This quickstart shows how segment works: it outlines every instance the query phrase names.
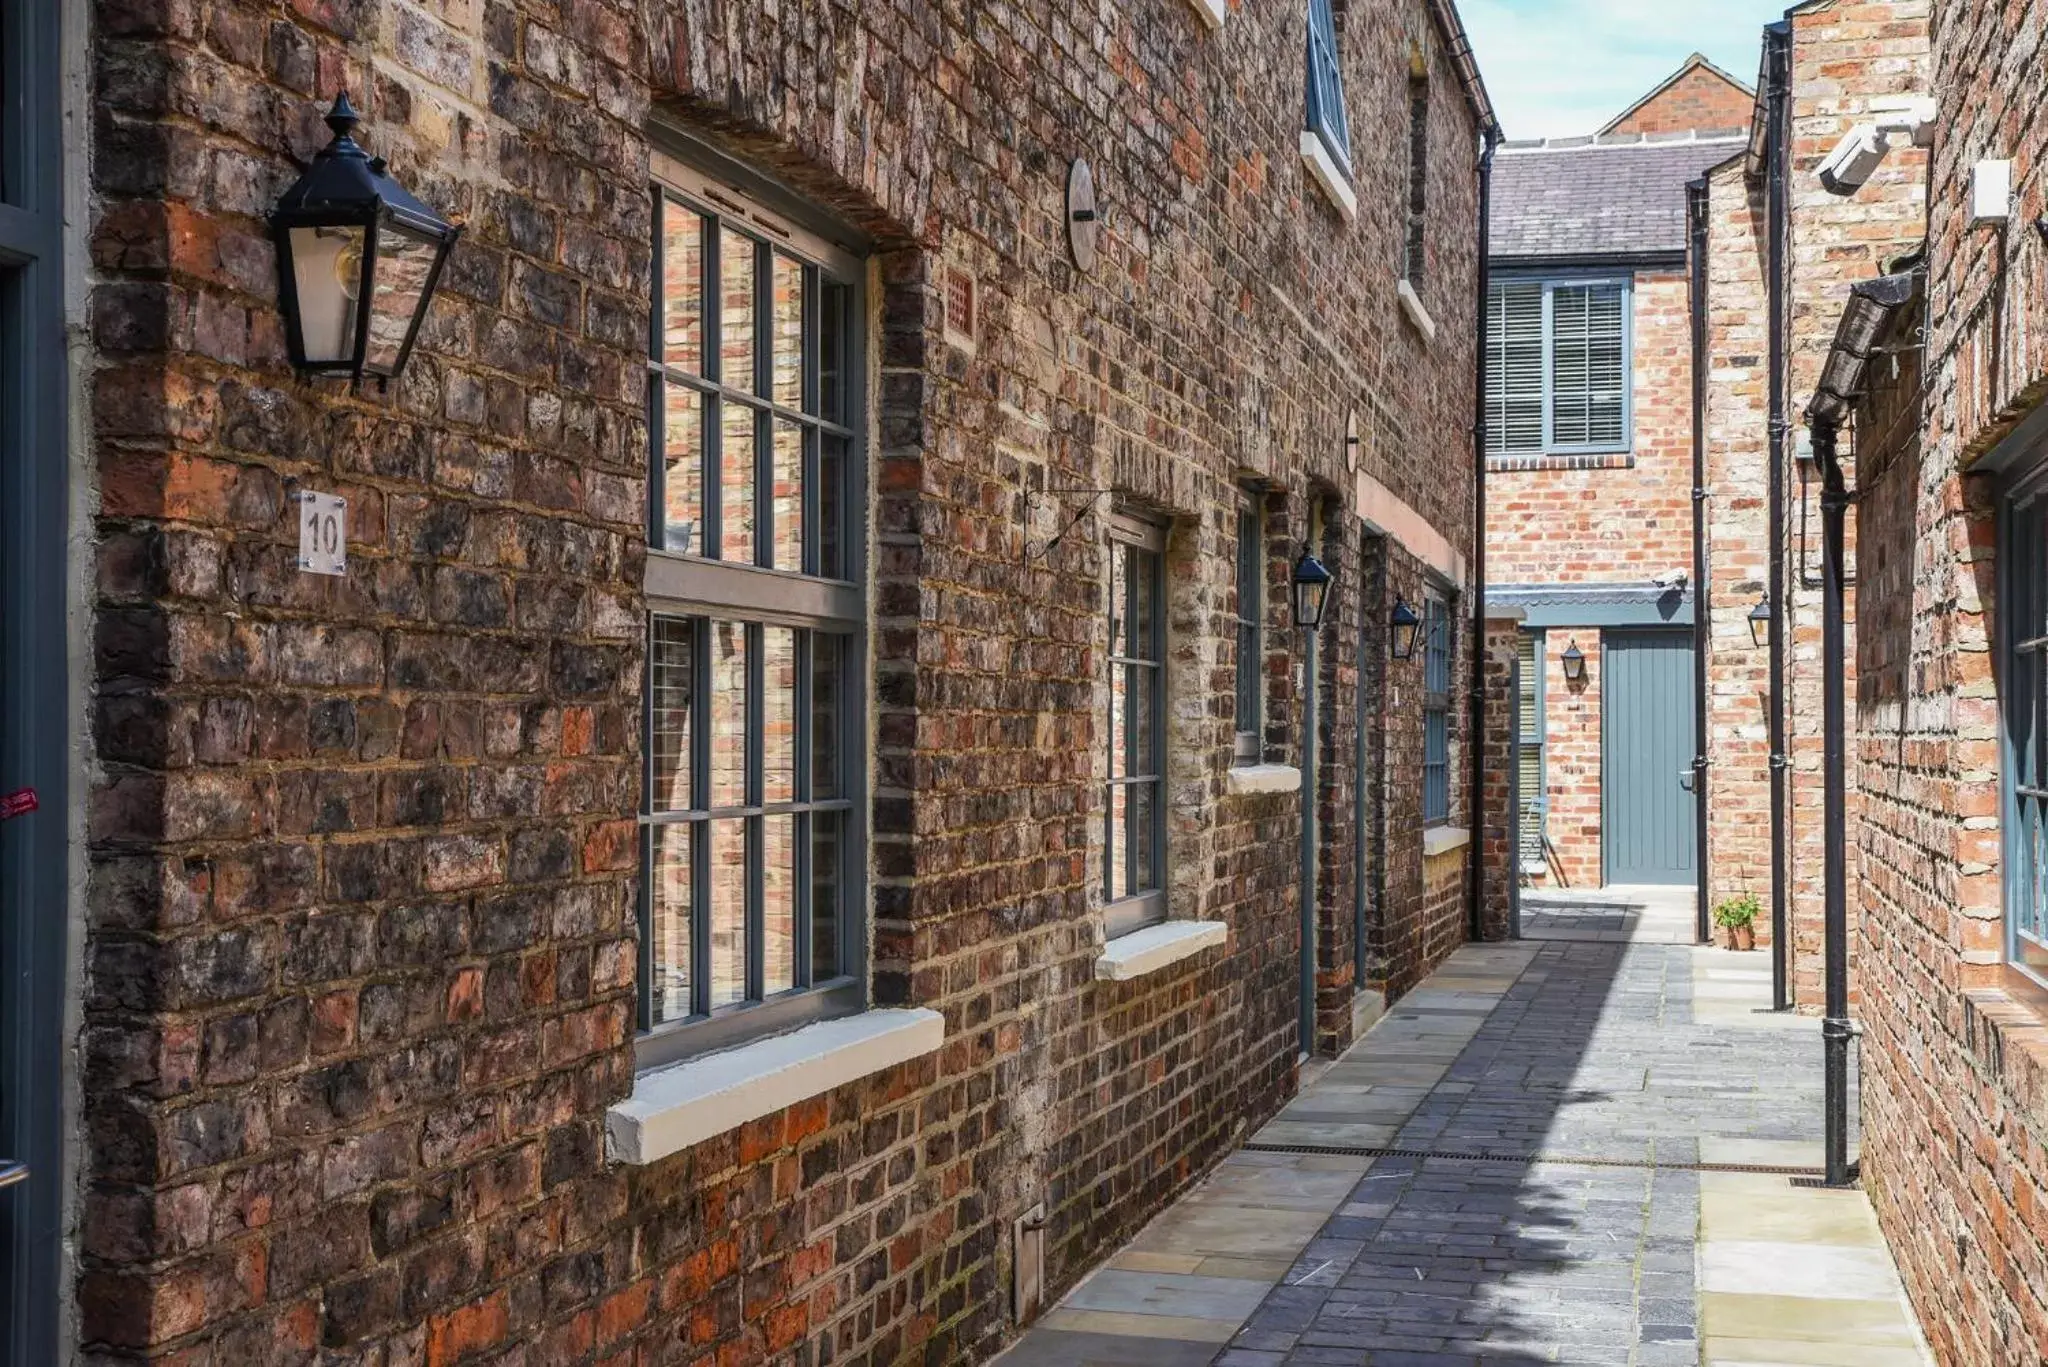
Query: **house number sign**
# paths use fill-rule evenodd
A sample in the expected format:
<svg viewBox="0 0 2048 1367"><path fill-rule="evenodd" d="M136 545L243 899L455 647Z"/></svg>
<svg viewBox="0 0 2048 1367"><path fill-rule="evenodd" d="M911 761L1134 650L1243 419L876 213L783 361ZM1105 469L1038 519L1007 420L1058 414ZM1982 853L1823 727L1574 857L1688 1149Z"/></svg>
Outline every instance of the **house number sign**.
<svg viewBox="0 0 2048 1367"><path fill-rule="evenodd" d="M304 572L333 576L346 576L346 500L342 496L303 490L296 494L299 505L299 568Z"/></svg>

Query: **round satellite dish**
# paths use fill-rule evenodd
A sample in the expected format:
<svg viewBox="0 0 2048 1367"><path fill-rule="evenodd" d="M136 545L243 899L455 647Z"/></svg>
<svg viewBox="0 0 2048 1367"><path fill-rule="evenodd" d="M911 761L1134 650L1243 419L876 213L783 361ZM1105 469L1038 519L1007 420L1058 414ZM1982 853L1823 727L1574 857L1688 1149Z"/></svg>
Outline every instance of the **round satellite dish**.
<svg viewBox="0 0 2048 1367"><path fill-rule="evenodd" d="M1092 271L1096 260L1100 225L1096 194L1091 168L1084 159L1076 158L1071 165L1066 190L1066 210L1068 239L1073 262L1084 273Z"/></svg>

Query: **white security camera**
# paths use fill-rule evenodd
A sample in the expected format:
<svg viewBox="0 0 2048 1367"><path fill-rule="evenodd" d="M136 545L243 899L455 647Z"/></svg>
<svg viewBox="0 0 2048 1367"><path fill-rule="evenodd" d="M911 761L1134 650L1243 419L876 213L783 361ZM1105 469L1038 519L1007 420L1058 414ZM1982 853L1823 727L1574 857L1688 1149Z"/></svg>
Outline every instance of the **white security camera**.
<svg viewBox="0 0 2048 1367"><path fill-rule="evenodd" d="M1890 149L1893 137L1904 137L1920 148L1931 145L1939 105L1927 97L1895 97L1870 101L1871 120L1853 126L1833 148L1819 167L1819 177L1825 190L1839 196L1853 195L1874 173Z"/></svg>
<svg viewBox="0 0 2048 1367"><path fill-rule="evenodd" d="M1664 590L1683 589L1689 580L1689 572L1684 570L1669 570L1654 576L1653 583L1659 588Z"/></svg>

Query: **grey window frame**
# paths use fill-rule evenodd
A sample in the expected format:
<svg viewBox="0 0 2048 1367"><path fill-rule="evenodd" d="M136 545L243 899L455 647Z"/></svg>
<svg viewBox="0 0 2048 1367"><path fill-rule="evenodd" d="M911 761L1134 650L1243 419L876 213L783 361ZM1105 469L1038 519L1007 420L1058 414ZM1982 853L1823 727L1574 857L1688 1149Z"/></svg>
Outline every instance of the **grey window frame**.
<svg viewBox="0 0 2048 1367"><path fill-rule="evenodd" d="M1422 814L1425 828L1448 825L1452 808L1450 748L1450 717L1455 684L1455 615L1451 610L1451 592L1432 583L1424 591L1421 650L1423 678L1422 716L1424 732ZM1432 737L1440 737L1441 755L1436 755Z"/></svg>
<svg viewBox="0 0 2048 1367"><path fill-rule="evenodd" d="M650 201L654 210L648 378L649 543L644 576L649 643L643 724L636 1064L646 1069L867 1008L869 789L865 727L869 689L868 523L866 297L865 241L824 221L779 187L702 148L698 165L658 149L651 154ZM759 394L739 393L713 376L694 376L667 364L663 347L663 215L685 210L707 216L706 242L717 243L721 225L740 229L771 251L794 257L805 264L804 409L821 407L822 274L845 288L838 414L834 420L772 402L772 271L755 270L755 386ZM663 400L668 384L680 381L704 395L704 528L694 547L719 548L713 401L741 403L756 412L756 559L769 553L772 490L761 476L774 454L758 434L780 420L805 429L804 571L781 570L661 548L666 535ZM741 624L747 643L746 801L740 807L707 807L701 785L685 810L654 811L654 625L657 617L692 620L690 762L700 784L709 773L710 623ZM713 821L742 821L746 844L747 1001L710 1006L709 841L691 840L690 1015L653 1022L655 828L680 823L708 829ZM759 852L766 818L793 817L795 986L768 998L762 989L764 869ZM762 802L764 628L797 628L792 801ZM842 826L838 974L816 980L810 960L811 910L810 821L835 812ZM839 709L830 739L838 765L838 799L813 798L815 640L821 633L840 637ZM822 539L818 453L825 435L842 438L846 457L837 533L844 579L815 574ZM719 320L715 250L704 251L704 356L716 358Z"/></svg>
<svg viewBox="0 0 2048 1367"><path fill-rule="evenodd" d="M1519 644L1527 643L1533 656L1533 716L1521 718L1516 739L1517 754L1533 746L1537 751L1537 790L1534 794L1520 793L1522 812L1517 812L1516 859L1525 868L1529 862L1529 853L1525 845L1524 821L1533 813L1536 861L1539 866L1544 862L1543 843L1547 834L1548 798L1547 691L1547 630L1540 628L1521 630Z"/></svg>
<svg viewBox="0 0 2048 1367"><path fill-rule="evenodd" d="M1105 696L1113 721L1114 671L1136 665L1153 679L1152 744L1156 772L1118 777L1115 771L1113 726L1105 726L1104 845L1103 875L1105 934L1111 939L1167 920L1168 904L1166 745L1169 706L1167 632L1166 526L1120 511L1107 518L1106 590L1115 584L1113 559L1119 545L1151 557L1154 610L1150 659L1117 655L1113 624L1118 620L1116 606L1108 601L1111 642L1106 654L1112 674L1105 681ZM1118 838L1113 789L1147 784L1154 790L1153 817L1148 839L1155 878L1154 885L1113 899L1111 860L1126 860L1126 887L1135 886L1137 842L1129 836L1138 808L1127 801L1125 829ZM1138 708L1126 706L1126 754L1136 754ZM1126 574L1126 589L1135 597L1137 578ZM1129 621L1130 601L1121 609Z"/></svg>
<svg viewBox="0 0 2048 1367"><path fill-rule="evenodd" d="M1634 451L1634 273L1607 271L1537 273L1497 271L1490 278L1486 314L1490 329L1493 315L1492 292L1508 286L1536 284L1542 287L1542 443L1536 448L1511 448L1493 443L1504 440L1506 424L1492 420L1492 395L1487 396L1488 419L1488 459L1509 459L1548 456L1604 455L1626 454ZM1566 443L1555 441L1555 294L1558 289L1590 287L1610 284L1620 289L1622 400L1620 439L1613 442ZM1488 359L1489 383L1503 382L1503 366ZM1485 340L1490 358L1494 340L1490 334Z"/></svg>
<svg viewBox="0 0 2048 1367"><path fill-rule="evenodd" d="M1237 541L1236 578L1237 605L1235 638L1234 763L1255 765L1263 759L1266 584L1266 526L1262 495L1255 489L1243 489L1236 512Z"/></svg>
<svg viewBox="0 0 2048 1367"><path fill-rule="evenodd" d="M0 1362L56 1363L63 1340L67 1162L71 1052L65 998L73 949L65 909L73 892L67 823L79 774L68 717L76 678L66 663L75 628L66 618L72 547L70 403L73 373L66 332L64 202L66 179L84 176L83 143L66 148L66 88L76 51L66 32L87 33L75 0L0 0L0 82L8 112L0 121L0 434L0 631L0 792L33 789L40 806L0 822L0 1088L0 1158L27 1164L28 1177L0 1190Z"/></svg>
<svg viewBox="0 0 2048 1367"><path fill-rule="evenodd" d="M1342 77L1341 50L1331 0L1308 0L1306 75L1304 130L1314 133L1346 178L1352 176L1352 155Z"/></svg>
<svg viewBox="0 0 2048 1367"><path fill-rule="evenodd" d="M2037 454L2030 465L2003 482L1997 512L1998 604L1996 635L2002 691L2001 720L2001 791L2004 945L2008 966L2036 983L2048 988L2048 460ZM2032 527L2021 524L2030 514Z"/></svg>

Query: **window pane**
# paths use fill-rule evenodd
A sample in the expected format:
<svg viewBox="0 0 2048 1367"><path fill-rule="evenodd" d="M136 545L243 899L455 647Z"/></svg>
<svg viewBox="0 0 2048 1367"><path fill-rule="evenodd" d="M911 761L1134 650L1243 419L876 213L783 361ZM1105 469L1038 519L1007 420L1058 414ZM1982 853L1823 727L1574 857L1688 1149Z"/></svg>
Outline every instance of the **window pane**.
<svg viewBox="0 0 2048 1367"><path fill-rule="evenodd" d="M802 428L793 422L777 421L774 425L773 447L771 453L771 501L772 533L771 563L775 569L797 572L803 571L804 436Z"/></svg>
<svg viewBox="0 0 2048 1367"><path fill-rule="evenodd" d="M1125 636L1129 602L1128 572L1132 549L1121 542L1111 542L1111 578L1108 599L1110 652L1112 656L1125 656L1128 652L1128 643Z"/></svg>
<svg viewBox="0 0 2048 1367"><path fill-rule="evenodd" d="M747 973L745 907L747 875L745 821L739 818L702 823L699 827L710 841L709 919L711 962L711 1006L715 1008L747 1000Z"/></svg>
<svg viewBox="0 0 2048 1367"><path fill-rule="evenodd" d="M822 279L820 291L821 316L819 333L820 349L819 363L820 377L817 412L824 418L844 424L848 420L847 363L847 338L850 308L849 291L844 284Z"/></svg>
<svg viewBox="0 0 2048 1367"><path fill-rule="evenodd" d="M691 809L691 713L693 706L694 632L691 620L660 615L654 618L651 644L650 793L651 810L659 813Z"/></svg>
<svg viewBox="0 0 2048 1367"><path fill-rule="evenodd" d="M714 809L746 805L747 643L745 627L737 623L721 621L710 624L709 704L711 732L708 806Z"/></svg>
<svg viewBox="0 0 2048 1367"><path fill-rule="evenodd" d="M751 239L726 227L720 236L720 268L721 380L726 386L749 393L758 393L756 370L756 270L757 244Z"/></svg>
<svg viewBox="0 0 2048 1367"><path fill-rule="evenodd" d="M826 578L843 579L846 573L844 556L845 482L848 465L845 439L827 434L820 438L819 486L816 494L816 519L818 542L818 573Z"/></svg>
<svg viewBox="0 0 2048 1367"><path fill-rule="evenodd" d="M698 214L673 200L662 203L662 335L659 353L666 364L695 373L702 373L703 258L704 222Z"/></svg>
<svg viewBox="0 0 2048 1367"><path fill-rule="evenodd" d="M684 554L702 554L699 536L703 523L703 395L685 385L670 383L663 388L663 453L664 525L659 543L665 549Z"/></svg>
<svg viewBox="0 0 2048 1367"><path fill-rule="evenodd" d="M1130 891L1134 893L1155 890L1160 886L1159 870L1157 866L1157 839L1160 816L1158 799L1159 789L1157 783L1138 783L1129 786L1130 821L1129 838L1133 868Z"/></svg>
<svg viewBox="0 0 2048 1367"><path fill-rule="evenodd" d="M752 565L756 558L754 490L755 486L756 414L750 407L728 400L719 405L721 413L720 508L722 525L720 559Z"/></svg>
<svg viewBox="0 0 2048 1367"><path fill-rule="evenodd" d="M1129 745L1130 729L1130 670L1128 666L1112 665L1110 669L1110 707L1108 727L1110 735L1110 774L1112 778L1126 777L1131 773Z"/></svg>
<svg viewBox="0 0 2048 1367"><path fill-rule="evenodd" d="M1159 715L1159 695L1161 691L1161 670L1157 667L1130 665L1124 667L1129 676L1128 688L1131 711L1131 773L1142 776L1157 775L1160 771L1157 732L1161 719Z"/></svg>
<svg viewBox="0 0 2048 1367"><path fill-rule="evenodd" d="M809 740L812 758L811 793L812 800L828 800L843 796L839 760L840 723L844 685L843 672L849 639L835 634L817 632L812 635L812 702Z"/></svg>
<svg viewBox="0 0 2048 1367"><path fill-rule="evenodd" d="M844 862L844 822L842 812L818 813L812 817L812 882L811 979L814 983L829 980L841 973L840 940L841 879Z"/></svg>
<svg viewBox="0 0 2048 1367"><path fill-rule="evenodd" d="M1262 552L1259 515L1254 509L1241 509L1237 519L1238 548L1236 577L1238 627L1236 640L1235 729L1241 733L1256 732L1260 726L1257 710L1259 673L1261 668L1258 622L1260 613Z"/></svg>
<svg viewBox="0 0 2048 1367"><path fill-rule="evenodd" d="M1533 281L1506 281L1490 286L1488 315L1487 438L1490 454L1538 453L1544 448L1543 285Z"/></svg>
<svg viewBox="0 0 2048 1367"><path fill-rule="evenodd" d="M1552 290L1552 408L1553 440L1560 445L1615 445L1623 439L1624 389L1622 289L1618 284L1559 286Z"/></svg>
<svg viewBox="0 0 2048 1367"><path fill-rule="evenodd" d="M799 262L778 253L773 257L772 278L773 302L772 338L773 398L777 404L799 409L803 403L803 378L804 268Z"/></svg>
<svg viewBox="0 0 2048 1367"><path fill-rule="evenodd" d="M796 986L796 817L788 815L762 817L763 899L763 993L769 996Z"/></svg>
<svg viewBox="0 0 2048 1367"><path fill-rule="evenodd" d="M690 988L693 901L690 851L692 824L671 824L652 827L654 856L650 890L652 981L649 985L650 1019L655 1024L691 1015Z"/></svg>
<svg viewBox="0 0 2048 1367"><path fill-rule="evenodd" d="M797 634L794 629L772 625L762 628L763 680L761 733L763 757L761 802L766 803L789 802L796 797L796 748Z"/></svg>
<svg viewBox="0 0 2048 1367"><path fill-rule="evenodd" d="M1159 658L1157 639L1157 616L1160 609L1158 581L1159 556L1150 552L1135 549L1131 554L1132 597L1130 637L1126 653L1132 658L1154 660Z"/></svg>
<svg viewBox="0 0 2048 1367"><path fill-rule="evenodd" d="M375 270L364 360L366 367L376 373L389 373L396 364L410 334L434 266L439 257L439 244L396 228L387 217L377 239Z"/></svg>

